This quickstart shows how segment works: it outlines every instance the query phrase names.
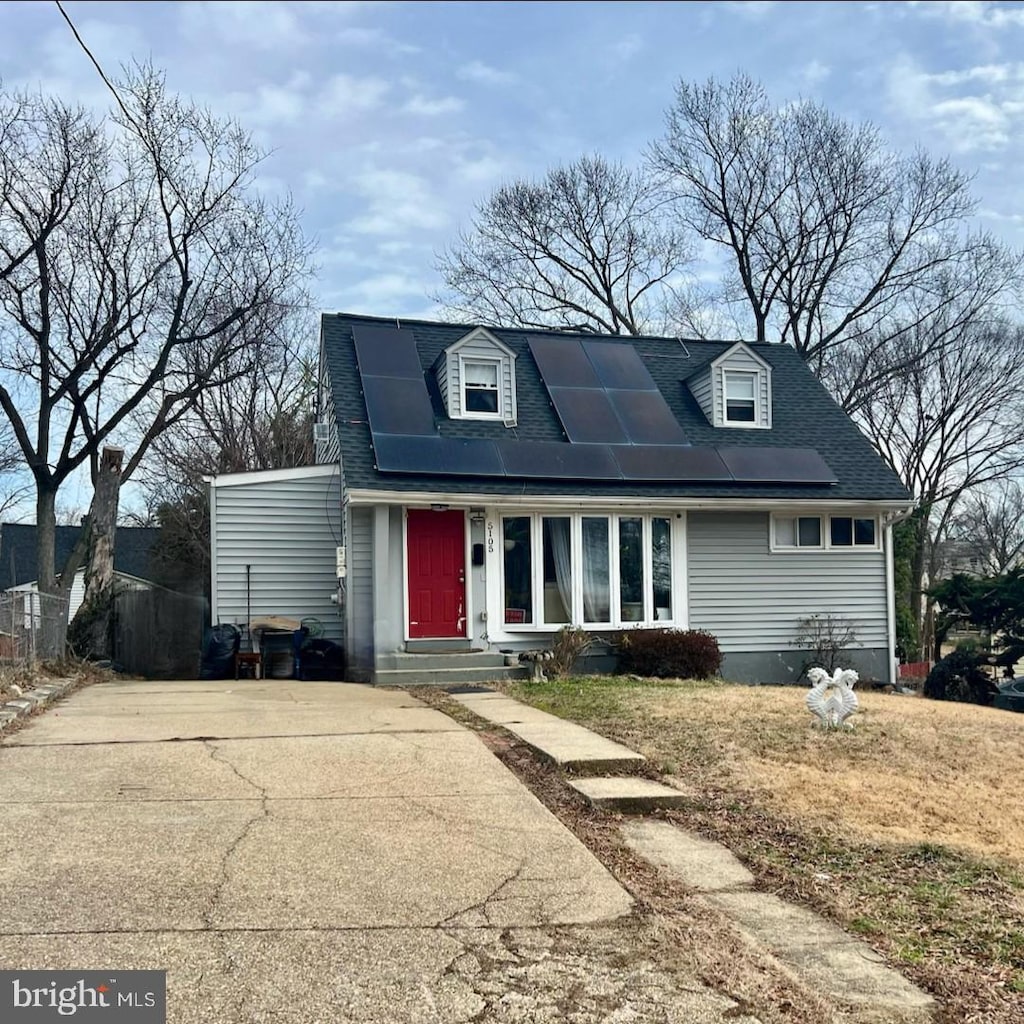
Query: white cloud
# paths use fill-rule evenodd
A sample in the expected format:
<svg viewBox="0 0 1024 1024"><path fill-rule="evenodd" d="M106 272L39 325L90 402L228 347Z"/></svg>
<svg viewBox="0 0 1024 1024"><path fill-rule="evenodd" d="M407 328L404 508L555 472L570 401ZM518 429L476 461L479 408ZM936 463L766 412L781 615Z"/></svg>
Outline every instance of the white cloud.
<svg viewBox="0 0 1024 1024"><path fill-rule="evenodd" d="M816 58L813 59L801 69L800 76L804 83L811 87L816 87L826 80L831 74L832 68Z"/></svg>
<svg viewBox="0 0 1024 1024"><path fill-rule="evenodd" d="M307 45L311 38L302 25L293 4L263 0L241 0L241 2L195 2L178 5L177 9L183 32L207 43L211 37L220 38L234 47L247 46L263 50L299 49Z"/></svg>
<svg viewBox="0 0 1024 1024"><path fill-rule="evenodd" d="M456 73L457 77L463 80L476 82L481 84L494 85L505 85L514 82L517 76L510 72L499 69L475 59L460 67Z"/></svg>
<svg viewBox="0 0 1024 1024"><path fill-rule="evenodd" d="M339 45L362 49L373 48L397 54L412 54L420 52L421 48L417 46L403 42L376 28L351 26L343 28L334 34L334 41Z"/></svg>
<svg viewBox="0 0 1024 1024"><path fill-rule="evenodd" d="M458 97L450 96L438 98L429 98L417 93L405 103L402 109L406 113L416 116L433 117L461 111L465 105L464 101Z"/></svg>
<svg viewBox="0 0 1024 1024"><path fill-rule="evenodd" d="M768 16L778 4L773 0L727 0L717 6L752 20L762 20Z"/></svg>
<svg viewBox="0 0 1024 1024"><path fill-rule="evenodd" d="M642 50L644 46L644 39L638 33L628 33L612 45L610 49L612 59L621 62L625 62L629 60Z"/></svg>
<svg viewBox="0 0 1024 1024"><path fill-rule="evenodd" d="M943 137L944 144L957 152L996 150L1008 147L1024 126L1024 63L989 64L929 73L905 57L891 69L888 78L888 92L893 106L909 118L923 123Z"/></svg>
<svg viewBox="0 0 1024 1024"><path fill-rule="evenodd" d="M389 82L373 76L360 78L342 73L332 76L327 80L318 99L317 107L323 115L330 117L343 116L349 113L366 111L379 107L390 88Z"/></svg>
<svg viewBox="0 0 1024 1024"><path fill-rule="evenodd" d="M922 2L912 0L909 6L916 9L925 17L940 18L956 23L967 24L985 29L1024 26L1024 9L1017 7L1010 7L981 0L926 0Z"/></svg>
<svg viewBox="0 0 1024 1024"><path fill-rule="evenodd" d="M347 224L348 229L362 235L387 236L401 236L416 230L434 231L445 227L449 220L440 200L431 188L431 183L424 177L410 172L392 169L372 169L356 175L352 183L366 201L366 210Z"/></svg>

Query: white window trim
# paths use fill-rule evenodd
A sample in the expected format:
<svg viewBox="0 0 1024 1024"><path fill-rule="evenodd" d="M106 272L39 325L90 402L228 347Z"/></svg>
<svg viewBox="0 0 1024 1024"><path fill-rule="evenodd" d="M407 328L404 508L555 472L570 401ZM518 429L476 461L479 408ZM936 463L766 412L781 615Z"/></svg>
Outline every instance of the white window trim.
<svg viewBox="0 0 1024 1024"><path fill-rule="evenodd" d="M505 409L505 384L506 360L499 355L492 358L475 356L467 357L459 353L459 407L462 419L473 419L493 421L504 421L512 419L511 411ZM497 395L497 411L493 413L469 411L466 407L466 365L493 365L496 369Z"/></svg>
<svg viewBox="0 0 1024 1024"><path fill-rule="evenodd" d="M733 369L722 367L722 417L723 425L731 428L750 429L763 429L762 419L764 413L761 400L761 389L763 373L759 370ZM753 378L753 393L754 417L752 421L740 420L731 420L728 415L728 404L729 400L728 387L730 376Z"/></svg>
<svg viewBox="0 0 1024 1024"><path fill-rule="evenodd" d="M781 513L771 513L769 525L769 551L785 555L829 552L864 553L878 553L883 550L881 539L881 527L878 514L842 513L803 511ZM776 521L781 519L818 518L821 522L821 531L822 543L816 546L780 545L776 543ZM831 522L832 518L861 519L872 519L875 524L875 543L871 545L832 545L831 540Z"/></svg>
<svg viewBox="0 0 1024 1024"><path fill-rule="evenodd" d="M555 633L567 624L594 631L625 630L632 628L688 628L688 606L685 569L686 537L686 514L668 510L652 512L626 510L494 509L489 511L487 523L487 553L495 557L487 571L487 579L496 581L494 588L487 586L492 599L489 603L491 626L488 631L490 640L514 640L531 633ZM542 621L544 601L543 560L543 518L570 518L570 540L573 563L573 607L579 612L578 619L565 623L546 623ZM504 618L505 583L504 572L503 519L529 517L531 521L533 621L524 623L505 623ZM582 518L606 518L609 522L609 584L611 620L599 623L582 621L582 522ZM642 539L644 563L643 618L639 621L622 621L620 609L620 576L618 552L618 519L640 518L642 522ZM670 523L672 590L672 618L665 620L655 618L653 582L652 518L667 519Z"/></svg>

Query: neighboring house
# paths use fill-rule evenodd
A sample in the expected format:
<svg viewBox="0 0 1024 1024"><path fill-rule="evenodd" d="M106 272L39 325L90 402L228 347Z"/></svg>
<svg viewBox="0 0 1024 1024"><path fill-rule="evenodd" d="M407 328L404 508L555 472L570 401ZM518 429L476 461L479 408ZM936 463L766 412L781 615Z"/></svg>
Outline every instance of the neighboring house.
<svg viewBox="0 0 1024 1024"><path fill-rule="evenodd" d="M36 525L2 524L0 528L0 591L37 592ZM115 576L123 585L133 588L150 586L150 551L160 532L157 528L133 527L117 527L114 564ZM59 572L73 549L79 534L79 526L57 526L55 534L55 564ZM68 621L73 618L81 604L84 594L84 567L76 573L69 594Z"/></svg>
<svg viewBox="0 0 1024 1024"><path fill-rule="evenodd" d="M567 622L604 635L643 625L706 629L715 634L725 654L723 675L738 681L776 681L796 678L806 654L792 647L799 620L815 613L842 615L855 623L860 647L847 660L868 677L893 679L894 644L891 526L913 506L907 490L789 346L490 328L336 314L322 318L318 468L214 479L213 582L215 618L242 620L243 565L250 564L250 601L255 615L253 567L266 531L291 538L290 558L313 584L305 598L295 591L259 595L259 611L298 614L335 590L335 556L346 564L336 598L352 678L395 682L418 665L460 680L456 667L477 664L463 652L486 652L480 658L546 646ZM234 493L227 516L219 496Z"/></svg>

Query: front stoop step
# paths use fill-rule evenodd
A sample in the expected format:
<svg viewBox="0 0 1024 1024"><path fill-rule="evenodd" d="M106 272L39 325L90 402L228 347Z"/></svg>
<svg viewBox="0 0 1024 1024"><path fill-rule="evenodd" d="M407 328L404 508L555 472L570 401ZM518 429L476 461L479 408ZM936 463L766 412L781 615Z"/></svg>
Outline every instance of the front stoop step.
<svg viewBox="0 0 1024 1024"><path fill-rule="evenodd" d="M587 778L569 781L569 785L582 795L595 808L627 814L643 813L651 811L684 807L693 803L694 795L642 777L609 777L605 778Z"/></svg>
<svg viewBox="0 0 1024 1024"><path fill-rule="evenodd" d="M407 667L391 669L380 669L374 673L372 681L375 685L404 686L432 685L441 686L461 686L474 683L484 683L527 678L529 673L527 668L503 667L477 667L459 668L437 667Z"/></svg>
<svg viewBox="0 0 1024 1024"><path fill-rule="evenodd" d="M497 671L499 677L505 665L505 656L499 652L468 652L462 653L446 653L442 652L422 653L414 653L398 652L380 655L377 660L377 671L383 671L418 669L444 669L457 670L475 668L485 668Z"/></svg>

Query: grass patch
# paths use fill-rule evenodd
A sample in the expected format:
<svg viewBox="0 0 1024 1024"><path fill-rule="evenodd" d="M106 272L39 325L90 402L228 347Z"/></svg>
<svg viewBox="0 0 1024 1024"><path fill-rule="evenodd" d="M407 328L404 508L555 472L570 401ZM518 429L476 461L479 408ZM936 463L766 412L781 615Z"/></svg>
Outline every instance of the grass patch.
<svg viewBox="0 0 1024 1024"><path fill-rule="evenodd" d="M680 824L726 843L748 864L760 881L782 895L809 904L873 943L945 1002L950 1020L983 1019L993 1024L1022 1020L1019 995L1024 989L1024 793L1018 768L1024 743L1024 717L986 708L864 692L855 731L826 734L810 727L801 689L611 677L591 677L506 685L511 696L587 726L637 749L668 773L681 776L703 796L697 808L677 816Z"/></svg>

